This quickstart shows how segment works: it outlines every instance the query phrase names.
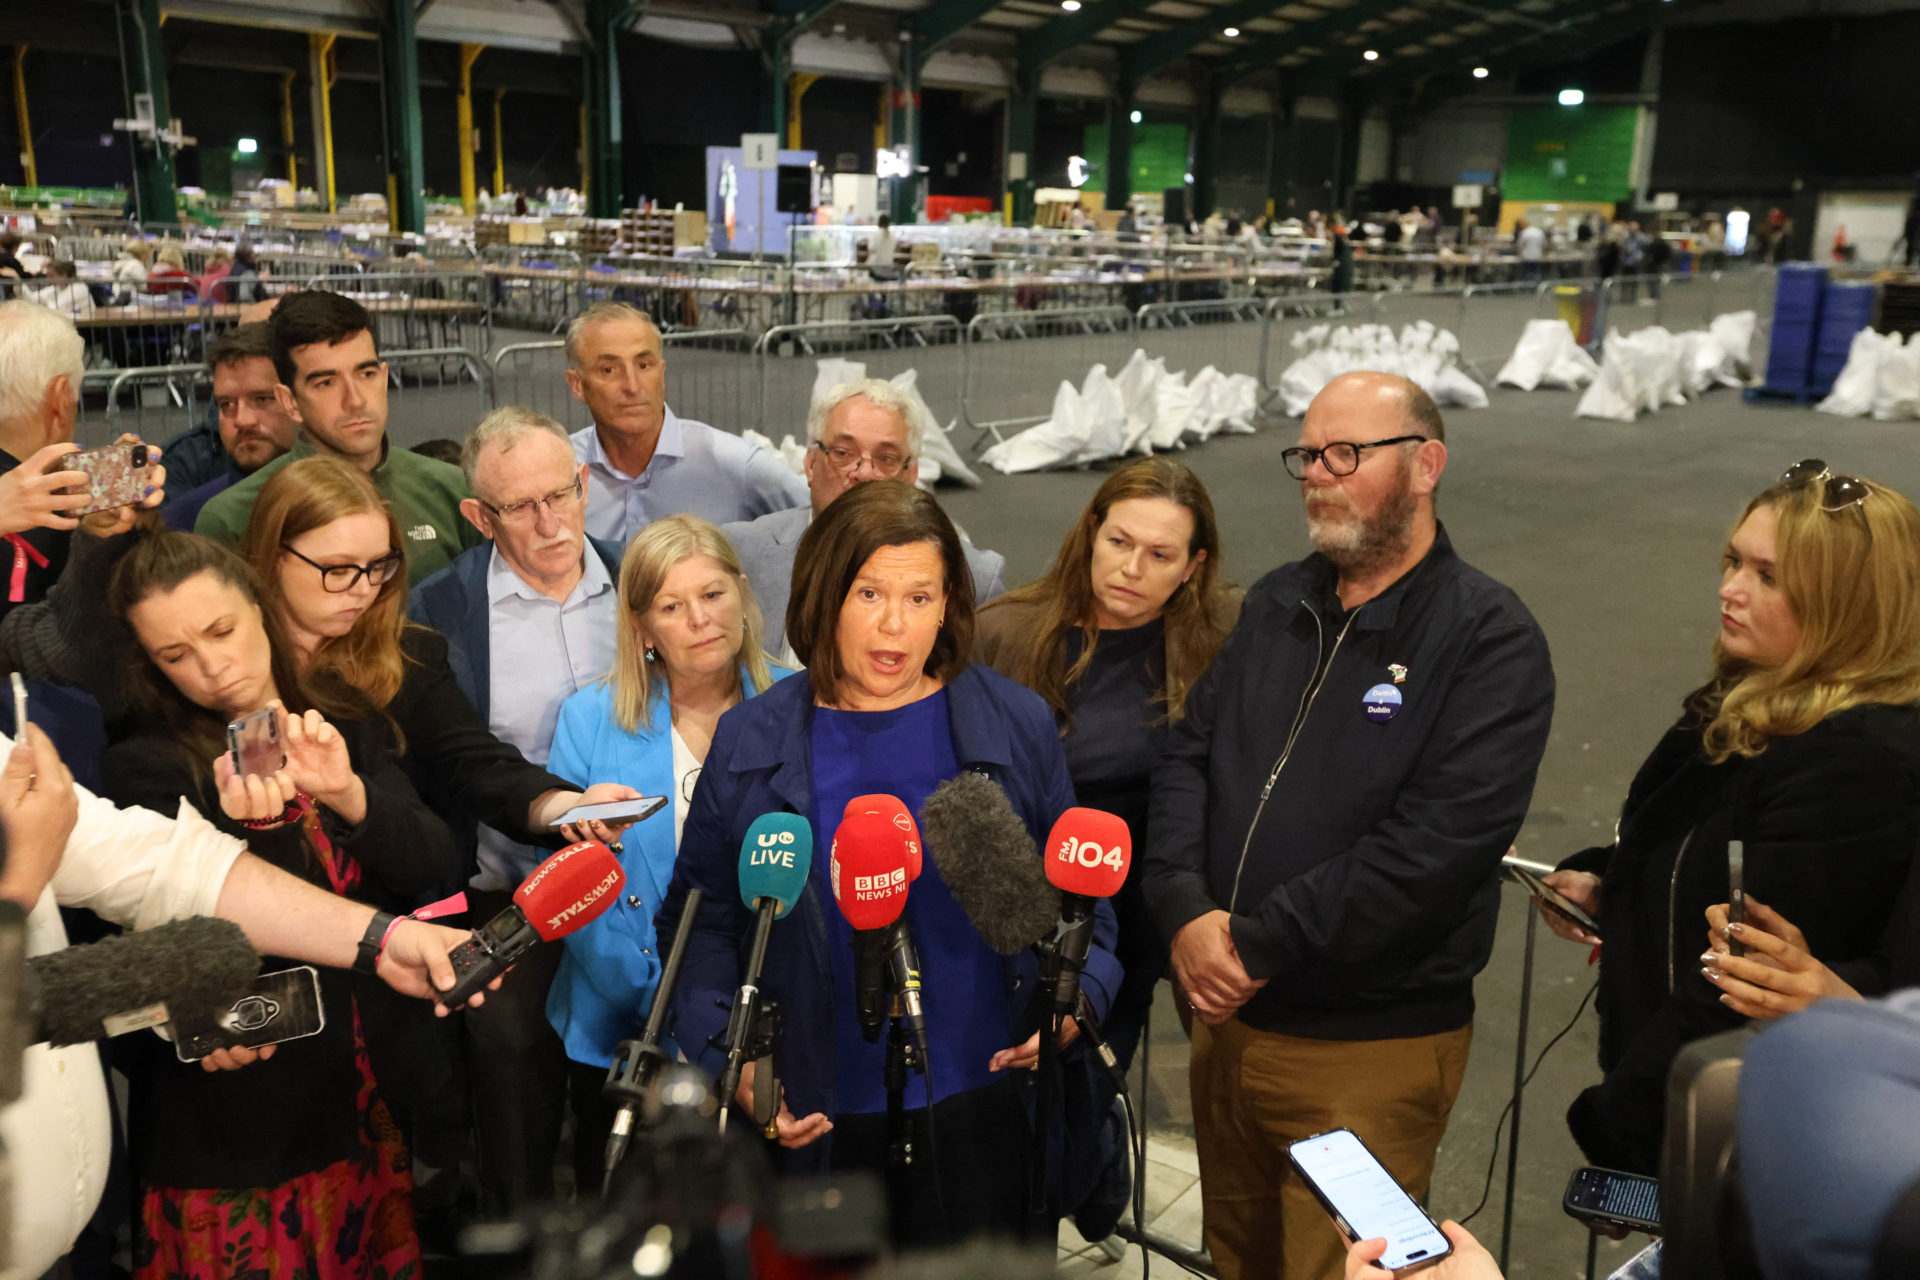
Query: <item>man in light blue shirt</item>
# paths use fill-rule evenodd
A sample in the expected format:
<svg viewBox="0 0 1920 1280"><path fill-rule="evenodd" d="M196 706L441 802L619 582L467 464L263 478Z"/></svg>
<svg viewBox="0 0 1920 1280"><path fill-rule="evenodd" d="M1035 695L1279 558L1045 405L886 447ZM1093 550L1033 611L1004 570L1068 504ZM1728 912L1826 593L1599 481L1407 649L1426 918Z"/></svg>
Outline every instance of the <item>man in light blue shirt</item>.
<svg viewBox="0 0 1920 1280"><path fill-rule="evenodd" d="M806 505L808 488L777 455L704 423L678 417L666 404L663 344L658 328L646 314L624 303L607 302L592 306L571 321L566 338L569 390L593 413L594 425L574 434L571 441L587 475L588 505L586 528L595 537L623 545L649 521L673 514L696 514L718 525Z"/></svg>
<svg viewBox="0 0 1920 1280"><path fill-rule="evenodd" d="M421 584L413 595L412 617L444 634L455 680L492 732L538 764L546 761L562 701L611 670L621 618L618 603L619 548L586 537L585 473L561 424L531 410L507 406L485 418L466 441L461 462L473 496L461 502L461 513L488 539ZM511 992L505 987L463 1020L484 1203L492 1213L549 1198L567 1088L565 1051L545 1016L545 1001L564 946L556 942L536 946L517 963ZM484 922L506 906L510 893L547 854L481 825L467 890L472 921Z"/></svg>

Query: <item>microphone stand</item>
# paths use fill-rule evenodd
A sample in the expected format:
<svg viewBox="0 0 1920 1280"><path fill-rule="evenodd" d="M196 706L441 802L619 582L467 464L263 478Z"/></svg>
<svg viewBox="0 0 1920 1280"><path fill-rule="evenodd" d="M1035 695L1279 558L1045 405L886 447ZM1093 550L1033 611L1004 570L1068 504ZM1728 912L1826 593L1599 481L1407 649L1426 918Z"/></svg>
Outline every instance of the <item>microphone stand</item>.
<svg viewBox="0 0 1920 1280"><path fill-rule="evenodd" d="M628 1149L636 1109L644 1104L653 1079L671 1061L661 1047L665 1021L690 938L691 927L702 902L703 890L693 887L688 890L680 921L655 992L641 1039L622 1041L617 1047L603 1089L603 1099L618 1106L607 1146L603 1195L610 1189L613 1173Z"/></svg>
<svg viewBox="0 0 1920 1280"><path fill-rule="evenodd" d="M911 1070L925 1070L925 1064L918 1056L900 1011L897 994L891 1004L883 1080L886 1088L887 1175L892 1239L901 1241L911 1220L912 1167L914 1159L912 1132L905 1113L905 1089Z"/></svg>
<svg viewBox="0 0 1920 1280"><path fill-rule="evenodd" d="M1038 1053L1034 1120L1029 1160L1029 1184L1028 1225L1030 1239L1039 1242L1058 1229L1048 1219L1050 1113L1053 1102L1057 1037L1055 1007L1061 967L1059 930L1034 944L1039 960L1038 1006L1041 1012Z"/></svg>

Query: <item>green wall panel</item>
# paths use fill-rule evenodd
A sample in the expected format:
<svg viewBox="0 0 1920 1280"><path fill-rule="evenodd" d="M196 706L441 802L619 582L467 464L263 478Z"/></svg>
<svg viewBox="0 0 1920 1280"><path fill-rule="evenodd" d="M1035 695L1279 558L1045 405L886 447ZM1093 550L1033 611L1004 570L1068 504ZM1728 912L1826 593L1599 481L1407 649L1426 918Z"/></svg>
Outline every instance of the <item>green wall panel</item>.
<svg viewBox="0 0 1920 1280"><path fill-rule="evenodd" d="M1131 186L1132 192L1157 194L1170 187L1184 186L1188 148L1188 131L1186 125L1167 123L1144 123L1132 126L1132 162L1134 171ZM1084 187L1089 190L1106 192L1104 169L1107 153L1107 127L1104 123L1085 127L1081 154L1098 167Z"/></svg>
<svg viewBox="0 0 1920 1280"><path fill-rule="evenodd" d="M1502 195L1507 201L1618 201L1631 196L1633 149L1638 111L1636 107L1555 106L1513 108L1510 114L1508 152Z"/></svg>

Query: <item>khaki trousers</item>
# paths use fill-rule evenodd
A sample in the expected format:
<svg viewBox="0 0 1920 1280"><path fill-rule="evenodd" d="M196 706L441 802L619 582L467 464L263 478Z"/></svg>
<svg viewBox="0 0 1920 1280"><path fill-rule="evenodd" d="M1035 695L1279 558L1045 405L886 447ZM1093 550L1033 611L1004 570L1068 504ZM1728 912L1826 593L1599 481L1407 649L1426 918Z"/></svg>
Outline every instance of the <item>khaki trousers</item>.
<svg viewBox="0 0 1920 1280"><path fill-rule="evenodd" d="M1415 1038L1354 1042L1306 1039L1253 1030L1234 1018L1216 1027L1194 1021L1190 1074L1206 1240L1221 1280L1340 1280L1347 1244L1311 1192L1292 1171L1286 1152L1289 1144L1331 1129L1352 1129L1417 1201L1426 1198L1437 1149L1462 1080L1471 1042L1471 1024L1450 1032Z"/></svg>

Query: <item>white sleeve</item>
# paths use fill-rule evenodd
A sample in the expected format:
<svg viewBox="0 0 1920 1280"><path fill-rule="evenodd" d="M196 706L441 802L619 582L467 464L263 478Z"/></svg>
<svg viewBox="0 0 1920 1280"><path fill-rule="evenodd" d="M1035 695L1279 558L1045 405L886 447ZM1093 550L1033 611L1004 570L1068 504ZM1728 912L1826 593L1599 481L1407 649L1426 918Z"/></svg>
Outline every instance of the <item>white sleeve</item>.
<svg viewBox="0 0 1920 1280"><path fill-rule="evenodd" d="M50 886L59 905L88 908L107 920L138 930L194 915L213 915L230 868L245 849L244 843L217 830L183 799L174 819L144 808L120 808L75 784L80 813Z"/></svg>

